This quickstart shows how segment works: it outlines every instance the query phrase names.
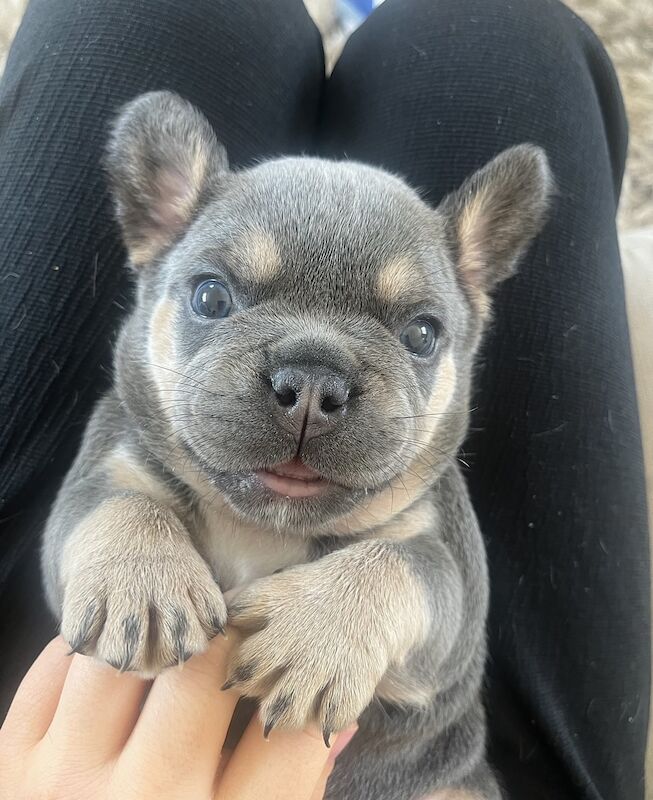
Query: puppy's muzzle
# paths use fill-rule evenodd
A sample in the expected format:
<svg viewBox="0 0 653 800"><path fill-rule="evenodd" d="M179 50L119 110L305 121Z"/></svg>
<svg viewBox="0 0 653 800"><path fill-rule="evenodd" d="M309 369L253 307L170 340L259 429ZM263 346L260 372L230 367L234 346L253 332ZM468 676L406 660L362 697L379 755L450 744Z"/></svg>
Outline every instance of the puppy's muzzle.
<svg viewBox="0 0 653 800"><path fill-rule="evenodd" d="M289 365L278 369L270 376L271 391L271 403L276 421L284 429L291 432L300 446L307 441L327 433L340 423L346 414L352 388L350 382L343 375L323 367L303 365Z"/></svg>

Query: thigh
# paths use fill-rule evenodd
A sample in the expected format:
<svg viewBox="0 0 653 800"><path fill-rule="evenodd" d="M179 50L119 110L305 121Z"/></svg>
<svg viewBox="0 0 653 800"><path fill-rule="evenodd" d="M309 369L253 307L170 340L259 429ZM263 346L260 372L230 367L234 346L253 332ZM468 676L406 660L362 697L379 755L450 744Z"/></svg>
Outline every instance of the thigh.
<svg viewBox="0 0 653 800"><path fill-rule="evenodd" d="M0 646L0 683L6 696L10 693L19 655L24 665L45 633L37 632L42 617L38 573L34 563L41 524L50 497L73 455L87 414L110 371L110 338L130 293L123 252L105 186L101 160L109 122L121 104L146 90L172 89L198 105L210 119L236 166L269 154L300 151L311 148L324 72L320 37L300 0L242 2L231 0L31 0L11 51L0 85L0 407ZM27 627L36 632L25 646Z"/></svg>
<svg viewBox="0 0 653 800"><path fill-rule="evenodd" d="M487 541L492 581L489 680L490 753L512 798L642 798L649 684L649 561L641 449L615 220L626 147L626 125L619 89L607 56L589 29L557 0L387 0L351 38L326 91L321 142L324 153L374 162L403 175L434 203L497 152L517 142L533 141L547 148L558 189L550 222L513 279L500 290L478 380L472 435L466 446L470 487Z"/></svg>

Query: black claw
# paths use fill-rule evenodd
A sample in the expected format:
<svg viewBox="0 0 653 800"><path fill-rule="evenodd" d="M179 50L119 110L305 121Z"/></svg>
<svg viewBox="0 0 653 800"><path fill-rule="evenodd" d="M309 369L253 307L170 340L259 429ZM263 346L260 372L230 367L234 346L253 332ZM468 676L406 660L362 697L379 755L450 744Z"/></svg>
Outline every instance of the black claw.
<svg viewBox="0 0 653 800"><path fill-rule="evenodd" d="M126 617L123 621L123 631L126 651L120 667L120 671L124 672L129 670L133 661L140 636L141 628L139 620L133 614Z"/></svg>
<svg viewBox="0 0 653 800"><path fill-rule="evenodd" d="M185 644L185 640L188 630L188 621L186 615L183 610L179 608L174 608L175 624L173 633L175 644L175 649L178 663L180 663L184 660L183 656L186 651Z"/></svg>
<svg viewBox="0 0 653 800"><path fill-rule="evenodd" d="M251 679L255 672L255 668L253 664L245 664L236 668L228 680L222 685L222 690L231 688L237 684L245 682Z"/></svg>
<svg viewBox="0 0 653 800"><path fill-rule="evenodd" d="M211 625L214 635L225 635L225 625L221 623L218 617L214 616L211 620Z"/></svg>
<svg viewBox="0 0 653 800"><path fill-rule="evenodd" d="M235 686L237 682L234 678L231 678L224 682L224 683L221 687L221 691L225 691L230 689L234 686Z"/></svg>
<svg viewBox="0 0 653 800"><path fill-rule="evenodd" d="M325 744L327 748L330 748L331 744L330 742L331 732L329 728L325 726L323 729L323 739Z"/></svg>
<svg viewBox="0 0 653 800"><path fill-rule="evenodd" d="M73 642L69 642L70 650L67 655L72 655L76 653L84 655L91 641L92 624L96 614L97 604L95 601L91 601L87 606L85 610L83 619L80 628L80 633L77 639Z"/></svg>
<svg viewBox="0 0 653 800"><path fill-rule="evenodd" d="M76 654L85 655L89 643L87 639L81 638L73 642L69 643L70 649L67 655L71 655Z"/></svg>
<svg viewBox="0 0 653 800"><path fill-rule="evenodd" d="M244 682L250 680L253 676L256 670L255 665L250 663L240 666L234 671L233 676L234 680L238 683Z"/></svg>
<svg viewBox="0 0 653 800"><path fill-rule="evenodd" d="M273 726L276 726L285 713L292 704L292 695L285 695L277 698L272 705L268 714L264 729L264 737L267 738L269 733Z"/></svg>

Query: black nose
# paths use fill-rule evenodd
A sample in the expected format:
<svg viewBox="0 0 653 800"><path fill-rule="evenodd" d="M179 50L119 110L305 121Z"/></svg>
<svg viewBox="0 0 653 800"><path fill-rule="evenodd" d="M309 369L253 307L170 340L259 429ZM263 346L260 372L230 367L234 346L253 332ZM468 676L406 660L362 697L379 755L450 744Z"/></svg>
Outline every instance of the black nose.
<svg viewBox="0 0 653 800"><path fill-rule="evenodd" d="M280 424L294 434L297 441L304 441L324 434L333 429L344 416L352 387L344 376L329 370L311 367L297 366L285 366L275 371L270 378L272 388L275 414Z"/></svg>

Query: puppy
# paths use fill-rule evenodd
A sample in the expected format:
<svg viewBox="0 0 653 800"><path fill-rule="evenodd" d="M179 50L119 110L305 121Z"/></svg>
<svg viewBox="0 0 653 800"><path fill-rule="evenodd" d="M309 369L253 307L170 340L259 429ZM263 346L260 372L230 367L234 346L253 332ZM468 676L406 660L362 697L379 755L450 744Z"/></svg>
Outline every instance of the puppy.
<svg viewBox="0 0 653 800"><path fill-rule="evenodd" d="M551 180L544 152L528 144L509 149L479 171L434 211L397 177L361 164L286 157L234 172L206 119L183 99L161 91L142 96L125 107L113 129L106 158L117 211L137 285L136 305L124 324L116 346L114 388L99 402L47 523L41 559L47 596L72 649L151 676L200 652L228 620L246 636L232 662L228 684L259 700L264 727L318 724L328 736L358 720L359 730L332 773L326 797L341 800L406 800L426 797L495 800L501 793L484 757L485 726L482 699L488 583L483 543L455 457L467 430L471 374L494 284L508 276L543 222ZM222 593L239 588L229 610Z"/></svg>

